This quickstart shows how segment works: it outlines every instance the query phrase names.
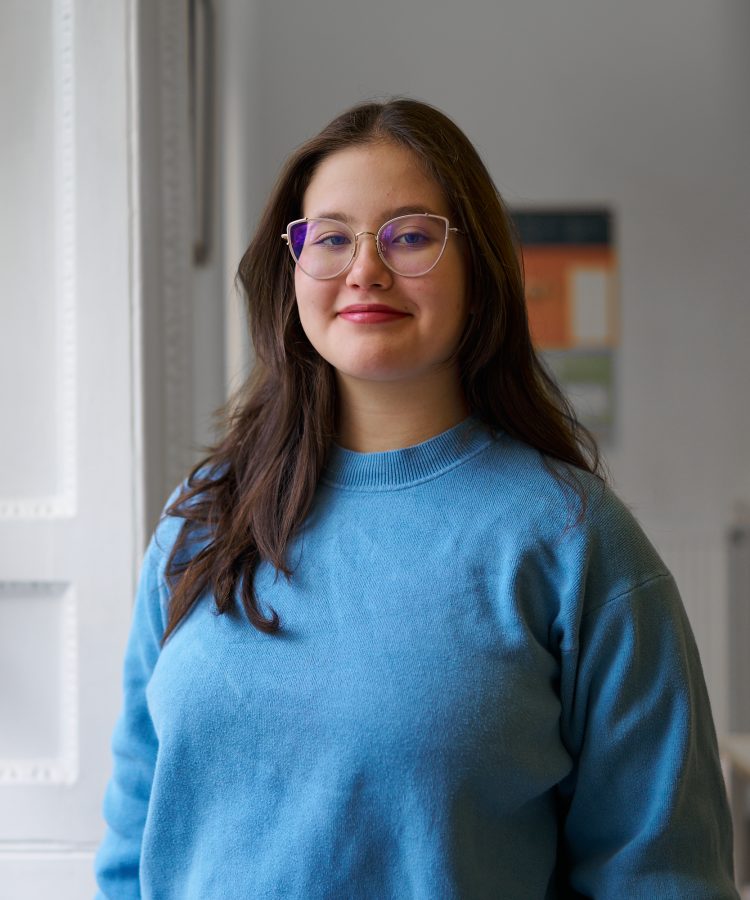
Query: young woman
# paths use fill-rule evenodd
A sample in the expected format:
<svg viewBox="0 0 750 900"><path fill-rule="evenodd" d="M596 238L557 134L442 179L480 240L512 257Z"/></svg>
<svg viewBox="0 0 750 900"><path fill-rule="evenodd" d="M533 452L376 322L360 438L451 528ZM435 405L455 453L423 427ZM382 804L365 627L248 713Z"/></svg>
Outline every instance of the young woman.
<svg viewBox="0 0 750 900"><path fill-rule="evenodd" d="M125 703L114 739L115 768L104 805L109 828L96 860L101 896L172 898L518 898L733 898L730 823L711 716L698 655L674 582L634 519L604 484L593 443L538 360L530 343L520 268L509 221L490 176L469 141L450 119L426 104L402 99L353 107L293 154L280 177L238 273L247 296L257 367L230 416L224 439L173 496L146 555L125 665Z"/></svg>

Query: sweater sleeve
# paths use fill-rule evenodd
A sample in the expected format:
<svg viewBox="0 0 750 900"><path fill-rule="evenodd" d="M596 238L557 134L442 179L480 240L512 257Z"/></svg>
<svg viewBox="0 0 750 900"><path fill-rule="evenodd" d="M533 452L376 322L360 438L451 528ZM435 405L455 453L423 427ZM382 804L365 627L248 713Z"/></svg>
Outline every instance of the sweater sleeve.
<svg viewBox="0 0 750 900"><path fill-rule="evenodd" d="M113 735L113 771L105 796L103 810L107 828L95 860L95 870L99 891L96 898L140 898L139 865L142 839L147 813L158 743L147 705L146 689L159 654L161 638L165 629L166 588L161 570L164 554L155 535L145 555L134 610L130 634L125 656L123 681L124 697L123 707Z"/></svg>
<svg viewBox="0 0 750 900"><path fill-rule="evenodd" d="M664 572L588 611L581 620L577 647L562 653L563 737L576 763L573 771L560 787L562 820L561 857L565 867L563 896L660 900L723 900L738 897L732 881L732 843L731 824L709 703L698 653L674 580Z"/></svg>

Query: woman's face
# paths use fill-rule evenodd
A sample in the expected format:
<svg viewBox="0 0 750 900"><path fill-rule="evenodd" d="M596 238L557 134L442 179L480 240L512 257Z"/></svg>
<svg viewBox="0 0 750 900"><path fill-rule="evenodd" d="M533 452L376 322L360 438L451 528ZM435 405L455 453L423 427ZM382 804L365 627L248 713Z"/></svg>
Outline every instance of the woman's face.
<svg viewBox="0 0 750 900"><path fill-rule="evenodd" d="M451 232L439 263L425 275L410 278L395 274L381 261L372 235L361 235L355 260L345 272L329 280L315 280L297 266L295 273L296 296L301 324L312 345L335 369L340 379L379 381L431 380L445 384L446 368L457 370L449 361L463 332L468 308L466 268L461 237ZM451 216L440 187L424 173L412 152L395 144L383 142L348 148L326 157L316 171L303 198L302 217L332 218L346 222L356 232L376 232L383 223L405 211ZM386 307L385 313L367 312L369 306Z"/></svg>

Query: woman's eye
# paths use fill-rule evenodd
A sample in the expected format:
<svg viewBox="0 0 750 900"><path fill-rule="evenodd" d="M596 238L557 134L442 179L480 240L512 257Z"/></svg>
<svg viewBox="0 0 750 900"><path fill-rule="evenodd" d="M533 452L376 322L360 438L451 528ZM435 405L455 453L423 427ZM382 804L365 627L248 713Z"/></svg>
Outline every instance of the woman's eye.
<svg viewBox="0 0 750 900"><path fill-rule="evenodd" d="M411 232L405 232L394 237L391 242L393 244L405 246L416 247L423 246L430 242L429 236L421 232L413 231Z"/></svg>
<svg viewBox="0 0 750 900"><path fill-rule="evenodd" d="M330 248L336 248L348 245L351 241L347 235L339 233L330 233L316 238L315 243L317 245Z"/></svg>

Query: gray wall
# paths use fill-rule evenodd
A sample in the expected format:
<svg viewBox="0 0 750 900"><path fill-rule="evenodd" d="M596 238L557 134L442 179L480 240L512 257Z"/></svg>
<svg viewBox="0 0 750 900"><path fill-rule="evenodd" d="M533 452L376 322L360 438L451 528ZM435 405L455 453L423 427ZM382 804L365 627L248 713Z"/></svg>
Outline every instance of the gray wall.
<svg viewBox="0 0 750 900"><path fill-rule="evenodd" d="M591 0L440 3L428 0L350 4L321 0L314 3L257 3L247 44L260 94L253 96L254 198L264 197L286 153L341 109L360 99L397 93L413 95L441 107L464 128L481 153L510 204L605 203L616 213L621 269L621 343L618 378L618 431L607 453L617 488L646 524L699 531L723 530L736 497L750 497L750 300L748 286L750 120L748 114L750 10L743 0L667 0L604 4Z"/></svg>

